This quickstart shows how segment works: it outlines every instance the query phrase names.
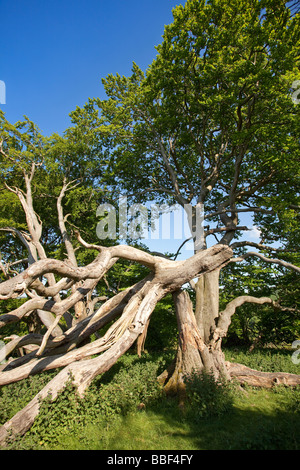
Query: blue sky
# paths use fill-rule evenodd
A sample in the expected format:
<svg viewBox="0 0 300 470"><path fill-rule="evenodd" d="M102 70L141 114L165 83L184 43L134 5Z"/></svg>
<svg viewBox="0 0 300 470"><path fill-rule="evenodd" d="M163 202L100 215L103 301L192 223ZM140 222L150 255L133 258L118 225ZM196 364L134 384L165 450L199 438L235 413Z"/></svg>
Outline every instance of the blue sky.
<svg viewBox="0 0 300 470"><path fill-rule="evenodd" d="M46 136L54 132L62 133L70 123L68 115L77 105L81 106L91 97L104 96L101 80L110 73L130 74L133 60L145 71L156 55L155 46L161 42L165 24L172 23L172 7L186 2L178 0L51 0L0 0L1 43L0 79L6 83L6 104L0 104L0 108L5 112L8 120L14 123L26 115L39 126Z"/></svg>

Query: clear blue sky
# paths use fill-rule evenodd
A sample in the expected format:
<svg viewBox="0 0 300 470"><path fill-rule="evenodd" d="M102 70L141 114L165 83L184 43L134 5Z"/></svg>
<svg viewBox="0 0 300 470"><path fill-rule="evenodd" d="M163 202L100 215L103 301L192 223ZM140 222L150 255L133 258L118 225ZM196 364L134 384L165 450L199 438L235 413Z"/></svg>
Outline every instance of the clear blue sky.
<svg viewBox="0 0 300 470"><path fill-rule="evenodd" d="M1 41L0 79L6 83L6 104L0 104L0 108L5 112L8 120L14 123L26 115L39 126L46 136L54 132L62 133L70 123L68 115L77 105L81 106L91 97L104 97L101 79L111 73L130 74L133 60L145 71L156 55L155 46L161 42L165 24L172 23L172 8L186 2L178 0L6 0L0 0Z"/></svg>

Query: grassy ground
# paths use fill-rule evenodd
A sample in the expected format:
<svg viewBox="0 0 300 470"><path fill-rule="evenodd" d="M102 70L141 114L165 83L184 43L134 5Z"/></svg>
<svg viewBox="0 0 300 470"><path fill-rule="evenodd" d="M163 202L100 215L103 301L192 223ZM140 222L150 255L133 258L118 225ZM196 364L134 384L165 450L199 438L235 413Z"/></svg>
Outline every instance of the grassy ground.
<svg viewBox="0 0 300 470"><path fill-rule="evenodd" d="M68 435L63 438L63 444L56 445L56 449L86 449L119 450L227 450L231 449L270 450L274 449L289 450L298 450L300 446L300 416L289 409L288 400L279 393L275 395L271 392L251 391L248 395L235 400L233 410L221 417L207 418L196 424L187 422L177 410L175 404L169 403L155 409L129 413L124 417L119 417L105 429L90 425L80 438Z"/></svg>
<svg viewBox="0 0 300 470"><path fill-rule="evenodd" d="M77 399L71 384L54 405L50 401L43 404L40 416L31 430L25 437L14 442L9 448L30 449L82 449L115 450L184 450L251 449L255 450L280 449L300 449L300 388L292 389L280 386L270 390L261 390L248 387L243 391L230 388L230 405L227 394L225 408L218 405L221 412L214 414L202 407L202 403L196 402L196 408L192 402L183 410L178 407L176 400L163 397L155 382L155 375L166 365L162 357L147 355L141 360L132 354L124 358L99 381L94 383L84 402ZM251 354L240 350L226 350L226 358L262 370L280 370L288 372L299 373L299 366L292 363L290 350L255 350ZM25 404L43 380L48 381L48 377L33 377L24 382L3 388L0 392L0 414L1 424ZM210 392L206 389L203 394L207 397Z"/></svg>

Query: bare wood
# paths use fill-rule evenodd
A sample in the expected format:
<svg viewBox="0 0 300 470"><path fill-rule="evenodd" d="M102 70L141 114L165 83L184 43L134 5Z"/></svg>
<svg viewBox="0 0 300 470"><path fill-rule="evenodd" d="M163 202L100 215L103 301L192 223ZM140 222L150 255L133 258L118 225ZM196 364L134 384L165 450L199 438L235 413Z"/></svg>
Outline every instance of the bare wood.
<svg viewBox="0 0 300 470"><path fill-rule="evenodd" d="M240 242L235 242L230 245L231 248L233 249L241 247L249 246L257 248L260 250L274 251L277 252L286 252L287 250L285 249L277 248L262 244L263 243L258 243L250 241L238 241ZM288 250L289 252L292 250Z"/></svg>
<svg viewBox="0 0 300 470"><path fill-rule="evenodd" d="M231 322L231 318L235 312L237 308L246 303L250 303L261 304L268 303L274 305L274 301L269 297L265 297L257 298L252 296L248 296L240 296L236 298L232 301L228 303L225 309L221 312L220 312L215 331L214 332L214 341L216 341L220 338L225 337L227 333L228 328Z"/></svg>
<svg viewBox="0 0 300 470"><path fill-rule="evenodd" d="M9 432L24 433L30 427L39 411L39 400L50 392L54 398L65 385L71 374L81 396L95 376L108 370L125 351L139 338L143 338L151 315L158 301L169 292L175 292L174 296L183 346L182 350L193 355L200 355L204 367L214 370L221 370L223 362L218 342L208 344L198 328L187 293L177 291L187 282L206 273L214 272L226 264L232 256L232 249L226 245L218 244L206 250L200 251L188 260L180 261L172 261L137 250L122 246L100 249L95 261L85 268L75 268L65 263L54 260L41 260L26 270L26 274L17 279L13 285L9 284L10 293L15 294L21 282L30 285L36 279L43 269L60 274L65 278L80 280L86 278L82 288L60 302L51 301L49 307L58 317L68 308L90 292L105 273L116 261L119 257L136 261L150 267L151 273L133 288L106 301L95 314L76 325L65 334L51 340L48 330L47 346L44 352L45 339L40 343L40 337L35 342L43 345L39 352L40 358L34 352L29 355L30 362L24 363L23 357L19 364L8 364L0 374L0 385L20 380L32 374L58 367L65 367L26 407L0 428L0 443L4 444ZM251 299L243 297L227 306L217 320L216 336L220 337L237 306ZM109 318L115 318L120 315L104 336L90 343L80 346L80 342ZM31 307L37 303L46 299L34 298L25 303L24 310L29 303ZM7 283L2 293L8 291ZM90 359L91 354L98 356ZM256 303L263 303L262 298Z"/></svg>
<svg viewBox="0 0 300 470"><path fill-rule="evenodd" d="M286 268L291 269L295 271L300 273L300 267L297 266L287 262L283 260L277 259L269 258L259 253L255 252L248 252L243 255L239 257L232 260L233 261L241 261L247 258L252 256L257 257L268 263L280 265Z"/></svg>
<svg viewBox="0 0 300 470"><path fill-rule="evenodd" d="M200 252L188 260L177 262L161 259L155 275L148 276L143 282L139 284L139 288L129 301L119 322L115 323L103 338L81 348L58 357L53 357L48 361L41 358L40 362L36 360L27 365L22 366L19 370L6 372L4 370L0 376L0 384L9 383L12 381L19 380L31 374L33 370L36 372L50 368L65 366L71 362L79 360L92 354L98 354L111 345L110 340L115 341L116 336L133 322L135 312L139 310L139 304L144 302L142 298L148 290L153 285L158 292L162 291L164 295L179 288L190 279L203 272L207 272L214 269L227 261L233 253L228 246L215 245L204 252ZM68 305L72 304L76 299L73 295L61 302L61 304ZM54 306L57 314L63 313L62 307ZM153 293L153 299L160 300L159 296ZM41 364L44 369L40 369L39 363ZM80 292L77 299L80 299ZM97 313L95 317L94 322L97 318Z"/></svg>
<svg viewBox="0 0 300 470"><path fill-rule="evenodd" d="M110 261L110 256L109 251L104 251L91 263L85 267L74 268L65 262L53 259L44 259L38 261L18 275L0 284L0 299L14 298L22 295L25 291L36 279L45 274L50 273L56 274L78 281L89 278L94 279L100 278L108 265Z"/></svg>
<svg viewBox="0 0 300 470"><path fill-rule="evenodd" d="M247 384L251 386L258 387L271 388L277 385L281 385L296 386L300 384L300 375L293 374L281 372L263 372L252 369L241 364L235 363L226 362L227 369L231 377L237 380L242 384Z"/></svg>
<svg viewBox="0 0 300 470"><path fill-rule="evenodd" d="M75 255L75 251L73 245L70 240L69 236L67 232L65 222L65 218L63 213L62 202L64 196L67 191L78 185L78 183L74 185L74 181L70 182L67 182L66 178L64 178L63 185L57 201L58 222L61 233L67 252L68 258L71 264L75 267L77 267L77 260Z"/></svg>
<svg viewBox="0 0 300 470"><path fill-rule="evenodd" d="M111 348L100 356L94 359L90 359L79 363L72 364L65 368L38 393L30 403L2 426L0 428L0 445L4 445L8 437L10 432L23 434L30 428L39 411L40 400L46 397L50 393L54 399L58 392L63 389L68 380L72 376L81 396L95 376L106 371L116 362L119 357L127 351L141 333L157 302L157 298L162 296L162 292L155 286L151 287L141 303L135 316L135 321L128 327L124 333Z"/></svg>

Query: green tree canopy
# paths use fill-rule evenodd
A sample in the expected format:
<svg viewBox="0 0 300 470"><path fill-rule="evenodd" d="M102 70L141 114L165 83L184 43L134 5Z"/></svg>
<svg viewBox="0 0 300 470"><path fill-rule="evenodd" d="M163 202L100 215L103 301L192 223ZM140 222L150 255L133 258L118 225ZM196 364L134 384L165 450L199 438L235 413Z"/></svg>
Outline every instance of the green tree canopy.
<svg viewBox="0 0 300 470"><path fill-rule="evenodd" d="M158 199L175 201L182 205L189 203L205 203L206 218L222 226L237 228L239 211L253 213L261 226L266 216L270 219L272 210L274 224L285 217L286 210L291 211L289 221L295 215L294 208L299 205L296 190L299 179L299 106L291 99L292 85L299 77L299 25L298 16L292 16L286 2L262 1L228 2L188 0L185 6L178 6L173 10L174 22L165 27L162 44L157 47L158 55L145 74L134 63L131 77L109 75L103 82L107 96L106 100L94 99L94 107L99 110L99 125L94 131L110 150L110 162L114 184L131 194L135 194L137 200L149 199L149 193ZM234 232L225 235L224 241L232 240ZM283 191L284 185L288 185L290 191Z"/></svg>

